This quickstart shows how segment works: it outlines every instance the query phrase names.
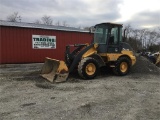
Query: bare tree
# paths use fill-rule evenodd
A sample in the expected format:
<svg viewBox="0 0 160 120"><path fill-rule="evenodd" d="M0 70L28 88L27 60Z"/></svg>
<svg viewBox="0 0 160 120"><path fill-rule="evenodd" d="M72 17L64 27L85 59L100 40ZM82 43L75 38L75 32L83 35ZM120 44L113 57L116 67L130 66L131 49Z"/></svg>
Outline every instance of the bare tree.
<svg viewBox="0 0 160 120"><path fill-rule="evenodd" d="M33 23L38 24L42 24L40 20L35 20L35 22Z"/></svg>
<svg viewBox="0 0 160 120"><path fill-rule="evenodd" d="M76 28L81 29L82 29L82 26L80 25Z"/></svg>
<svg viewBox="0 0 160 120"><path fill-rule="evenodd" d="M160 40L160 27L156 28L155 30L143 29L135 29L133 28L129 25L125 26L124 29L126 29L126 35L127 39L126 43L127 41L132 47L133 49L134 47L134 50L148 49L153 48L153 50L155 50L157 49L153 47L156 46Z"/></svg>
<svg viewBox="0 0 160 120"><path fill-rule="evenodd" d="M54 24L57 26L61 26L61 24L59 20Z"/></svg>
<svg viewBox="0 0 160 120"><path fill-rule="evenodd" d="M67 21L63 21L62 25L66 27L70 25L67 24Z"/></svg>
<svg viewBox="0 0 160 120"><path fill-rule="evenodd" d="M158 27L157 30L158 38L160 38L160 27Z"/></svg>
<svg viewBox="0 0 160 120"><path fill-rule="evenodd" d="M8 16L7 19L8 21L12 22L16 22L20 21L21 23L21 19L22 19L20 15L18 15L18 12L14 12L14 13Z"/></svg>
<svg viewBox="0 0 160 120"><path fill-rule="evenodd" d="M54 24L57 26L62 26L69 27L70 26L67 22L67 21L60 22L59 20Z"/></svg>
<svg viewBox="0 0 160 120"><path fill-rule="evenodd" d="M141 42L142 46L143 49L145 46L145 39L146 41L145 32L148 30L146 29L142 29L140 30L139 31L139 38Z"/></svg>
<svg viewBox="0 0 160 120"><path fill-rule="evenodd" d="M139 40L139 36L140 30L138 29L132 29L131 32L131 38L130 38L132 41L133 46L134 44L133 48L137 49L135 50L141 49L141 45L142 46L140 41Z"/></svg>
<svg viewBox="0 0 160 120"><path fill-rule="evenodd" d="M125 34L126 36L123 37L130 38L130 36L132 29L130 24L127 25L123 28L126 29Z"/></svg>
<svg viewBox="0 0 160 120"><path fill-rule="evenodd" d="M90 29L90 27L85 27L82 29L89 31Z"/></svg>
<svg viewBox="0 0 160 120"><path fill-rule="evenodd" d="M132 35L135 40L138 40L139 34L139 30L137 29L132 29Z"/></svg>
<svg viewBox="0 0 160 120"><path fill-rule="evenodd" d="M157 42L158 35L156 31L151 31L149 34L149 45L151 45L155 44L156 40Z"/></svg>
<svg viewBox="0 0 160 120"><path fill-rule="evenodd" d="M50 25L52 25L53 20L52 20L50 16L44 15L41 19L43 24Z"/></svg>

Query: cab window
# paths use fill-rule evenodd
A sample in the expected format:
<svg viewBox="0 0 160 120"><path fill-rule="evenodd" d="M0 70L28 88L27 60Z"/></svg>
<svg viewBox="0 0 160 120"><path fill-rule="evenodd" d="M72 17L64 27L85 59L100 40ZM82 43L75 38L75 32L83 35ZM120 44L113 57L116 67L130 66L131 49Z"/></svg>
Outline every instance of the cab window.
<svg viewBox="0 0 160 120"><path fill-rule="evenodd" d="M106 44L107 37L108 33L108 29L103 25L99 26L97 26L95 30L94 37L94 43L102 44Z"/></svg>

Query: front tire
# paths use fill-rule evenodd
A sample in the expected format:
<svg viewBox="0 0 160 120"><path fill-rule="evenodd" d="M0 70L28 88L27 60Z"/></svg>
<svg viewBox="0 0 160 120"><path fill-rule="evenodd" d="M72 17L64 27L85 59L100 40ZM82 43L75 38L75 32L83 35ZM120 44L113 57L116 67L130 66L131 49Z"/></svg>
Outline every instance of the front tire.
<svg viewBox="0 0 160 120"><path fill-rule="evenodd" d="M129 58L127 57L121 57L116 61L115 66L113 69L114 74L118 75L123 76L127 74L128 74L129 70L130 70L131 62Z"/></svg>
<svg viewBox="0 0 160 120"><path fill-rule="evenodd" d="M92 79L97 76L99 69L98 63L94 58L88 57L83 59L82 59L79 64L78 67L78 72L80 76L84 79Z"/></svg>

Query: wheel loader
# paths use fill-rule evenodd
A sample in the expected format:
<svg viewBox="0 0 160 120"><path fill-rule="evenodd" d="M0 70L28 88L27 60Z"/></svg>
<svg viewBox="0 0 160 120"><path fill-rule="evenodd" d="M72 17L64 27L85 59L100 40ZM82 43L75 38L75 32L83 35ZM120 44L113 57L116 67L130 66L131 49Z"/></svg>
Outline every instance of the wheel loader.
<svg viewBox="0 0 160 120"><path fill-rule="evenodd" d="M96 77L100 68L104 66L109 66L113 72L117 75L123 76L127 74L129 72L130 68L130 67L134 65L136 61L136 58L130 45L124 42L122 42L122 24L108 23L101 23L94 26L95 29L94 34L94 39L92 43L91 44L85 43L87 44L80 44L68 45L66 46L65 57L65 61L64 61L48 58L47 57L41 71L41 76L45 78L51 82L63 82L67 80L69 74L74 71L77 70L80 77L84 79L92 79ZM75 47L75 48L71 53L70 48L71 47Z"/></svg>
<svg viewBox="0 0 160 120"><path fill-rule="evenodd" d="M160 50L156 57L156 61L155 65L159 67L160 67Z"/></svg>

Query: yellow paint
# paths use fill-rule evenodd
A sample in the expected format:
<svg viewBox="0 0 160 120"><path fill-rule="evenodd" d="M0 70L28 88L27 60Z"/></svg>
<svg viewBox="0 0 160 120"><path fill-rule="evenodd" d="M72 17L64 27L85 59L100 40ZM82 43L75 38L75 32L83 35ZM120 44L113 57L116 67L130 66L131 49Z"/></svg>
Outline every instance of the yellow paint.
<svg viewBox="0 0 160 120"><path fill-rule="evenodd" d="M121 53L99 53L99 55L103 57L107 57L107 60L109 60L104 62L115 61L117 61L119 57L123 56L124 55L128 56L131 60L132 65L134 65L136 62L136 57L134 56L132 51L126 50L122 50ZM97 54L97 49L96 49L98 46L98 44L94 44L94 47L90 48L87 52L83 54L82 58L84 58L92 55L93 54Z"/></svg>
<svg viewBox="0 0 160 120"><path fill-rule="evenodd" d="M57 70L58 73L61 73L62 70L66 72L68 72L68 68L64 61L58 61L60 62L59 66Z"/></svg>
<svg viewBox="0 0 160 120"><path fill-rule="evenodd" d="M156 60L156 64L155 62L156 65L160 63L160 54L159 54Z"/></svg>
<svg viewBox="0 0 160 120"><path fill-rule="evenodd" d="M128 68L128 64L126 62L122 62L120 65L120 68L121 72L125 73L126 72Z"/></svg>
<svg viewBox="0 0 160 120"><path fill-rule="evenodd" d="M94 74L96 70L96 66L92 63L89 63L86 67L86 69L85 70L88 75L93 75Z"/></svg>
<svg viewBox="0 0 160 120"><path fill-rule="evenodd" d="M98 44L94 44L94 47L90 48L88 51L83 54L82 58L84 58L92 55L93 54L97 53L97 49L96 49L98 46Z"/></svg>
<svg viewBox="0 0 160 120"><path fill-rule="evenodd" d="M125 55L129 57L130 57L132 64L133 66L136 62L136 58L137 57L133 56L133 52L131 51L126 50L122 50L121 53L100 53L99 55L104 57L108 57L107 58L108 61L106 62L113 61L117 61L117 60L120 56Z"/></svg>

